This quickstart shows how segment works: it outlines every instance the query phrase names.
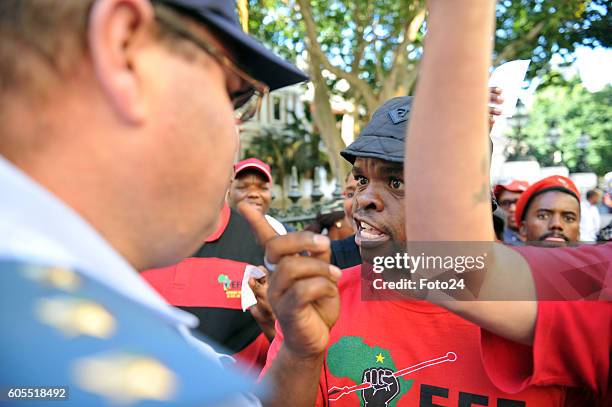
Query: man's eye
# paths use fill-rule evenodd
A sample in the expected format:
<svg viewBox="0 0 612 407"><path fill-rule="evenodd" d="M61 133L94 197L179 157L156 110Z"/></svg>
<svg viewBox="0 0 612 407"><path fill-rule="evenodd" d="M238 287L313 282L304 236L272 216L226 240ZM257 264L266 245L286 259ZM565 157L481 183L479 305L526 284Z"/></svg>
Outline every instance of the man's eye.
<svg viewBox="0 0 612 407"><path fill-rule="evenodd" d="M576 221L576 218L570 215L566 215L568 216L565 216L565 221L569 223L572 223Z"/></svg>
<svg viewBox="0 0 612 407"><path fill-rule="evenodd" d="M358 175L359 176L355 176L355 180L357 181L358 185L367 185L368 181L368 179L362 176Z"/></svg>
<svg viewBox="0 0 612 407"><path fill-rule="evenodd" d="M402 185L404 184L402 180L395 178L394 178L390 180L389 184L392 189L400 189L404 186Z"/></svg>
<svg viewBox="0 0 612 407"><path fill-rule="evenodd" d="M548 219L548 214L546 213L539 213L537 216L537 218L541 220L545 220Z"/></svg>

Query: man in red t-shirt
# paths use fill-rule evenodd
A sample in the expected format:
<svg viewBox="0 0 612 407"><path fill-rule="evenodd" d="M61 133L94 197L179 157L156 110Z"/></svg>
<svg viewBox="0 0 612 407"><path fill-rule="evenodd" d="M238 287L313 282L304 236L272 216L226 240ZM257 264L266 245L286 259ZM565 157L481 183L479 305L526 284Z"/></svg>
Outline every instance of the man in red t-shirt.
<svg viewBox="0 0 612 407"><path fill-rule="evenodd" d="M344 270L338 285L340 296L340 315L330 334L330 338L318 386L316 405L327 405L408 406L433 406L437 405L462 406L478 405L501 406L562 406L567 392L558 386L529 387L513 396L497 389L487 378L480 356L480 340L478 327L435 305L423 301L395 300L379 297L371 298L365 290L371 289L370 281L373 275L366 264ZM403 216L404 212L403 157L405 131L412 102L411 97L398 97L388 101L374 113L371 120L356 140L340 154L353 164L353 173L357 183L354 200L353 214L358 230L355 239L366 259L373 250L393 241L402 242L406 240ZM278 334L270 348L266 367L270 365L280 351L284 340L283 333L277 330Z"/></svg>
<svg viewBox="0 0 612 407"><path fill-rule="evenodd" d="M494 390L489 394L489 382L484 376L473 382L475 372L483 363L469 357L464 342L471 343L470 335L455 321L457 328L448 340L434 336L423 338L429 332L418 320L412 330L410 318L394 318L394 302L370 302L339 315L338 289L334 283L339 277L339 271L316 258L330 246L319 236L300 234L270 241L266 246L266 258L277 267L270 281L269 297L285 336L280 331L268 354L276 354L275 363L267 366L267 374L277 380L277 389L272 405L314 405L318 391L319 403L360 402L369 406L408 402L411 392L419 394L410 405L453 405L443 398L455 393L455 405L510 405L527 399L529 405L548 406L559 400L544 399L564 391L553 385L582 385L565 378L586 375L594 383L606 383L608 379L610 336L608 303L593 302L594 324L580 322L585 312L571 312L572 304L551 305L552 312L539 314L543 328L536 331L536 350L538 340L567 326L571 331L551 342L550 353L536 358L540 366L558 366L540 384L548 387L532 386L540 399L531 399L532 394L501 395ZM468 241L493 242L488 174L486 103L487 77L492 49L495 3L487 0L476 1L468 8L463 1L430 1L427 38L417 91L417 101L412 115L404 169L407 193L400 208L406 207L406 227L411 241ZM490 331L528 345L532 343L537 305L534 301L503 302L455 301L444 306L475 321ZM498 284L527 298L535 298L535 288L528 262L518 252L499 244L491 243L495 255L485 272ZM397 176L378 164L366 164L360 183L367 189L373 184L389 189L383 194L392 199L382 201L379 193L370 193L371 209L382 212L396 206L398 200L391 197L404 189ZM362 218L361 233L371 240L395 237L398 229L389 225L387 216ZM584 248L543 249L526 247L527 252L549 250L553 253L569 253L562 261L575 260L574 264L593 265L591 260L583 258ZM355 273L347 270L339 285L344 302L355 296ZM592 358L584 358L582 372L572 367L585 350L581 341L588 341L597 350ZM342 342L335 333L351 324L362 329L358 334L347 332ZM459 186L462 193L454 196L453 206L447 204L448 190ZM606 263L610 256L603 248L592 248ZM525 364L498 368L518 368L519 373L530 373ZM561 352L575 343L578 350L564 357ZM431 323L441 326L435 312L428 312ZM603 293L586 290L584 294L601 297ZM313 257L297 257L306 248ZM496 357L512 361L512 357L499 352ZM608 263L596 269L606 275ZM398 348L397 337L407 341ZM577 323L559 324L567 318ZM403 114L397 112L392 116L397 121ZM531 350L519 354L515 343L517 359ZM467 381L457 385L464 373ZM433 369L442 369L436 378ZM341 357L351 353L357 357ZM569 403L575 398L560 400ZM453 323L450 317L443 323ZM580 405L592 405L583 400Z"/></svg>

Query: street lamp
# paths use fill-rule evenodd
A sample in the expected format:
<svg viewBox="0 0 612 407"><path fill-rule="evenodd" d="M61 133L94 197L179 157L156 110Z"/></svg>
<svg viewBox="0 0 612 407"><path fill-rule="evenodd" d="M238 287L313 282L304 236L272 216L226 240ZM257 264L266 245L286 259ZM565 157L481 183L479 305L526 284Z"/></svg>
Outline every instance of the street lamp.
<svg viewBox="0 0 612 407"><path fill-rule="evenodd" d="M509 160L524 160L528 158L529 147L524 140L523 127L525 126L527 117L526 110L524 103L519 99L516 107L515 114L507 120L512 129L514 134L507 148L507 156Z"/></svg>
<svg viewBox="0 0 612 407"><path fill-rule="evenodd" d="M516 106L515 113L511 118L512 124L516 131L517 135L522 135L522 129L526 122L527 115L525 106L521 99L519 99Z"/></svg>

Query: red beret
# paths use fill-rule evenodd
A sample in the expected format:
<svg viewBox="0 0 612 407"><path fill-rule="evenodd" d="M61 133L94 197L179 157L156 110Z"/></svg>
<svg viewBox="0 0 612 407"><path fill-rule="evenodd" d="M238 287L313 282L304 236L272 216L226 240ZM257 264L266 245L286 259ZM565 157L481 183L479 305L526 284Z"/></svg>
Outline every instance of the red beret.
<svg viewBox="0 0 612 407"><path fill-rule="evenodd" d="M495 185L493 192L496 199L499 199L500 194L504 191L517 192L522 192L526 191L530 184L526 181L514 180L506 184L499 184Z"/></svg>
<svg viewBox="0 0 612 407"><path fill-rule="evenodd" d="M580 194L577 188L571 179L557 175L553 175L545 178L531 185L526 191L522 193L516 205L515 219L518 225L521 225L524 215L527 211L529 205L534 197L549 190L557 190L568 193L576 198L580 203Z"/></svg>

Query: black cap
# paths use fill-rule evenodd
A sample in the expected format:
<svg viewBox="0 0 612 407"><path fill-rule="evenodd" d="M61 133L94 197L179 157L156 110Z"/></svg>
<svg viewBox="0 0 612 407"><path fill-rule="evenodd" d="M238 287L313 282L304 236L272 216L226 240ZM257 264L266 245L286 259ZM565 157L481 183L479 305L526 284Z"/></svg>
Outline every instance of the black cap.
<svg viewBox="0 0 612 407"><path fill-rule="evenodd" d="M266 85L273 90L308 80L308 76L267 49L256 40L244 32L239 24L236 12L235 2L231 0L160 0L164 3L179 7L190 12L217 33L222 35L226 45L235 53L237 64L256 79Z"/></svg>
<svg viewBox="0 0 612 407"><path fill-rule="evenodd" d="M373 114L372 118L360 134L357 139L340 153L349 162L354 163L356 157L364 157L377 158L392 162L404 163L404 147L408 120L413 98L409 96L392 98L386 102Z"/></svg>

